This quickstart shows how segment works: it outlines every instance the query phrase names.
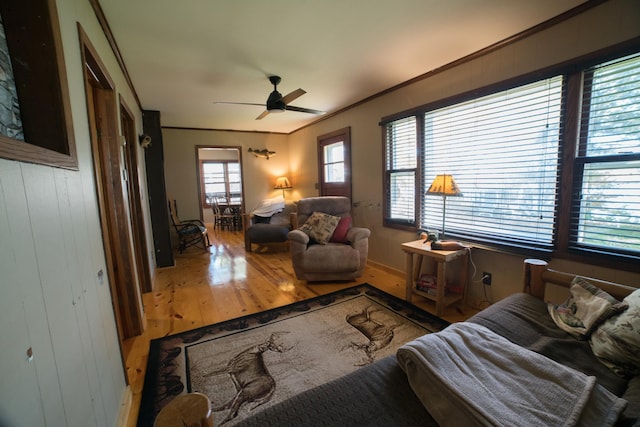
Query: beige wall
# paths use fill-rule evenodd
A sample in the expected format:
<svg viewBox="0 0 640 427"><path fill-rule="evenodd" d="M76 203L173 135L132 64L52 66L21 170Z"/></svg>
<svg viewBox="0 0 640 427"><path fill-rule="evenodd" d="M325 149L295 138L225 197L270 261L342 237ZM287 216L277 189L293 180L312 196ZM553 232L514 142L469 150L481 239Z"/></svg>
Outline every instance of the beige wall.
<svg viewBox="0 0 640 427"><path fill-rule="evenodd" d="M416 239L415 234L382 227L383 186L382 181L382 142L379 121L383 117L440 99L448 97L569 60L640 35L640 2L629 0L612 0L566 22L484 56L395 91L284 137L278 135L276 144L272 135L247 133L167 130L163 132L168 143L166 159L181 158L180 163L166 165L169 172L167 187L195 196L195 176L186 171L185 181L180 182L179 172L187 165L193 165L191 146L203 140L216 141L236 145L241 141L245 152L248 147L268 148L279 152L276 162L244 156L244 182L249 205L273 194L270 179L279 174L275 169L288 169L295 191L289 197L296 198L318 195L315 185L318 179L317 164L317 136L346 127L351 127L353 184L354 220L356 225L368 227L372 232L370 243L370 259L404 272L405 258L399 247L401 242ZM489 299L495 301L521 289L522 257L500 252L474 249L472 253L477 272L469 289L470 301L476 301L484 298L479 276L483 270L493 273L493 287L487 288ZM553 259L551 264L557 268L565 268L581 274L596 276L637 286L640 281L640 275L616 271Z"/></svg>
<svg viewBox="0 0 640 427"><path fill-rule="evenodd" d="M196 158L196 146L222 146L239 147L242 165L243 187L245 210L250 211L263 199L281 194L281 190L273 190L277 176L290 175L287 135L261 133L171 129L162 129L165 163L165 176L167 195L176 199L181 218L201 218L201 212L198 206L198 173ZM248 152L249 148L260 150L266 148L277 153L269 159L257 157ZM296 190L296 183L293 179L292 184L294 190L285 192L287 199L300 197Z"/></svg>
<svg viewBox="0 0 640 427"><path fill-rule="evenodd" d="M141 114L110 49L89 2L85 0L56 0L68 79L79 170L73 171L0 159L0 336L0 426L116 426L121 407L128 397L113 311L108 278L98 281L97 271L107 272L101 234L86 107L77 23L81 24L108 70L118 92L135 114L137 133L142 133ZM143 163L140 167L144 201L146 205L146 184ZM28 362L26 354L31 347L34 358ZM144 160L144 152L138 151L139 158ZM149 249L153 247L148 234Z"/></svg>
<svg viewBox="0 0 640 427"><path fill-rule="evenodd" d="M370 260L404 271L404 255L399 248L402 241L415 240L415 234L382 227L381 205L383 201L382 142L379 121L383 117L434 101L462 93L539 69L557 64L629 39L640 36L640 2L629 0L615 0L606 3L568 21L519 42L497 50L489 54L390 93L336 116L290 135L290 158L296 181L303 184L300 188L304 195L316 194L312 184L317 180L316 163L316 136L351 125L353 169L353 202L362 202L354 210L355 224L371 227ZM476 249L471 253L478 272L469 289L470 301L484 299L479 277L483 270L493 274L493 286L487 289L491 300L501 299L521 288L522 257L504 253ZM610 270L553 259L551 263L556 268L565 268L581 274L596 276L637 286L640 284L640 275Z"/></svg>
<svg viewBox="0 0 640 427"><path fill-rule="evenodd" d="M378 123L382 117L478 88L535 70L554 65L632 38L640 36L640 2L629 0L617 0L606 3L568 21L519 42L497 50L484 56L395 91L337 116L290 135L290 155L292 166L303 159L309 167L316 161L316 136L351 125L351 141L353 153L353 200L363 202L354 210L358 223L371 228L370 259L404 271L404 254L398 249L401 242L416 239L415 234L382 227L381 206L383 191L381 131ZM488 289L490 299L495 301L521 289L522 257L493 251L473 250L472 257L478 272L469 289L471 301L484 299L479 278L483 270L493 273L493 286ZM640 282L640 275L616 271L552 259L551 265L586 275L596 276L637 286ZM297 176L298 186L311 194L316 177L312 174L300 172Z"/></svg>

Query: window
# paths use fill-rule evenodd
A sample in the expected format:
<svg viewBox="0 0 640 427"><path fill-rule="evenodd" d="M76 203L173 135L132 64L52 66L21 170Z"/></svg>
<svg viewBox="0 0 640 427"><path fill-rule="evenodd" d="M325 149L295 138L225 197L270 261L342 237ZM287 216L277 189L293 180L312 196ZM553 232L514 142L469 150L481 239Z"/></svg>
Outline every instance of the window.
<svg viewBox="0 0 640 427"><path fill-rule="evenodd" d="M205 201L205 207L209 207L214 196L230 204L241 204L242 200L242 187L240 169L240 164L237 162L215 161L203 161L201 164L201 177L203 184L204 197L201 199Z"/></svg>
<svg viewBox="0 0 640 427"><path fill-rule="evenodd" d="M604 253L615 252L623 255L640 253L640 54L599 65L584 71L584 81L581 126L578 155L576 159L576 190L572 205L572 231L569 243L571 249Z"/></svg>
<svg viewBox="0 0 640 427"><path fill-rule="evenodd" d="M483 96L468 94L455 100L446 100L383 120L385 188L384 222L385 226L441 230L443 215L443 198L424 195L436 175L452 174L463 196L446 198L446 237L496 246L527 254L533 252L587 255L612 255L616 261L637 261L640 256L640 53L631 56L561 75L490 93L491 88L485 88ZM565 133L565 122L579 116L580 132ZM567 90L568 81L580 81L580 90Z"/></svg>
<svg viewBox="0 0 640 427"><path fill-rule="evenodd" d="M416 225L415 194L417 179L417 140L416 117L408 117L387 124L385 128L385 152L386 156L385 179L387 190L385 208L385 222L408 225Z"/></svg>
<svg viewBox="0 0 640 427"><path fill-rule="evenodd" d="M324 172L325 182L332 183L341 183L345 181L344 166L344 145L342 141L323 146L325 163L324 164Z"/></svg>
<svg viewBox="0 0 640 427"><path fill-rule="evenodd" d="M553 242L560 121L562 78L556 77L429 112L424 115L424 131L423 186L419 194L424 194L434 176L445 173L453 175L464 196L447 198L446 216L449 234L486 241L498 241L504 244L551 249ZM443 201L438 197L424 196L422 203L420 227L439 230L438 225L442 217Z"/></svg>
<svg viewBox="0 0 640 427"><path fill-rule="evenodd" d="M562 78L556 77L535 83L423 113L409 121L405 119L387 124L387 158L393 167L388 167L390 187L390 221L411 220L415 188L420 192L418 226L425 229L441 231L443 198L424 195L436 175L452 174L464 196L447 198L446 211L447 235L479 241L499 242L506 245L544 248L550 250L553 243L561 102ZM421 166L420 183L413 185L417 158ZM416 122L419 117L422 124L422 132L418 140Z"/></svg>

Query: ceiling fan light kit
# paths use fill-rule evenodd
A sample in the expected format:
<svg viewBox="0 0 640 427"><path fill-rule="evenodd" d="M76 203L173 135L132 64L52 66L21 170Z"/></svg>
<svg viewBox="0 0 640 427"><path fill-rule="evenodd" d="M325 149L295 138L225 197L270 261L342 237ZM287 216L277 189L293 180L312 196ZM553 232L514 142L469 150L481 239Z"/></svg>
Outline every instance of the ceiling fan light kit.
<svg viewBox="0 0 640 427"><path fill-rule="evenodd" d="M260 114L255 120L259 120L271 113L282 113L288 110L298 112L319 115L325 114L324 111L292 106L288 104L307 92L300 88L295 90L284 96L277 90L277 86L281 81L281 77L273 75L269 77L270 82L273 84L274 90L270 93L265 104L247 103L221 102L214 102L218 104L256 105L261 106L265 106L265 111Z"/></svg>

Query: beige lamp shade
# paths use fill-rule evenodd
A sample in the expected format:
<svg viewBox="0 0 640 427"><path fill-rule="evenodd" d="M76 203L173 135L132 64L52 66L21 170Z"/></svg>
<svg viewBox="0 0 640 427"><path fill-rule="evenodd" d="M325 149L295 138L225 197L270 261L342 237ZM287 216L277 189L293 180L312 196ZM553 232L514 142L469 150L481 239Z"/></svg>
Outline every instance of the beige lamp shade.
<svg viewBox="0 0 640 427"><path fill-rule="evenodd" d="M276 183L274 187L274 189L281 189L283 194L283 199L285 194L284 191L286 189L291 189L292 187L287 177L282 176L277 178Z"/></svg>
<svg viewBox="0 0 640 427"><path fill-rule="evenodd" d="M284 177L278 177L276 181L276 183L274 189L291 189L292 187L288 179L289 178L282 176Z"/></svg>
<svg viewBox="0 0 640 427"><path fill-rule="evenodd" d="M436 176L433 181L426 193L428 195L453 196L462 196L462 194L454 179L452 175L442 174Z"/></svg>
<svg viewBox="0 0 640 427"><path fill-rule="evenodd" d="M445 234L446 197L448 196L462 196L462 193L456 183L452 175L442 174L435 177L431 185L425 194L428 195L433 195L442 196L443 200L442 225L441 235L440 238L444 238Z"/></svg>

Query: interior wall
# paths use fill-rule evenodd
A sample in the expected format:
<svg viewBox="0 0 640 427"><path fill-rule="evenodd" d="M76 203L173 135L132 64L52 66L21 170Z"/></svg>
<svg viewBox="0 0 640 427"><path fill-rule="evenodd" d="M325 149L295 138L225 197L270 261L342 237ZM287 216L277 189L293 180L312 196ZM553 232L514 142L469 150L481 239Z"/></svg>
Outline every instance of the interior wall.
<svg viewBox="0 0 640 427"><path fill-rule="evenodd" d="M114 316L103 246L94 175L77 24L81 24L114 80L118 92L130 107L137 106L88 0L56 0L67 75L79 170L75 171L0 159L0 279L2 294L0 301L0 379L0 426L113 426L117 424L120 411L128 396ZM142 129L141 112L135 108L136 129ZM140 182L142 186L146 204L146 182ZM144 164L139 175L144 178ZM145 159L141 150L137 158Z"/></svg>
<svg viewBox="0 0 640 427"><path fill-rule="evenodd" d="M383 157L381 129L378 124L381 118L422 105L566 61L635 37L640 36L640 3L632 0L611 0L571 19L520 41L495 50L488 54L394 91L330 118L291 134L289 138L289 154L293 177L302 196L318 195L314 185L317 180L317 164L316 141L318 136L347 126L351 126L354 217L354 224L371 228L369 259L404 272L406 255L400 250L400 243L417 239L416 234L382 227L383 179ZM492 272L493 285L486 289L489 300L495 301L521 289L522 257L500 252L474 249L471 254L477 271L468 290L469 302L484 300L484 289L478 278L483 271ZM550 264L556 268L566 267L575 272L638 286L640 275L554 259Z"/></svg>
<svg viewBox="0 0 640 427"><path fill-rule="evenodd" d="M240 154L242 161L243 189L245 210L251 212L262 199L277 196L282 191L273 189L277 177L290 174L287 135L263 133L218 131L184 129L162 128L165 163L165 176L167 195L176 199L181 218L200 218L201 212L198 205L198 173L195 146L206 145L240 147ZM266 148L277 153L268 159L257 157L248 152L249 148L260 150ZM287 192L287 198L298 197L295 180L292 184L294 188L292 192Z"/></svg>

